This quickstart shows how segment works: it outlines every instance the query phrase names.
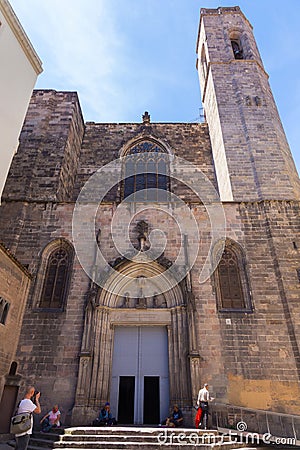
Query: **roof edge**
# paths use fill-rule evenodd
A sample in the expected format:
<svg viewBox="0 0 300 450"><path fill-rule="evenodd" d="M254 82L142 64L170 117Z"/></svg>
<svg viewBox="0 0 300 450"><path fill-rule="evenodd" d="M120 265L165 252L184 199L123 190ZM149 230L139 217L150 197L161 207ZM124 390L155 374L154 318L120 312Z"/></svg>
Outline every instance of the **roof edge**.
<svg viewBox="0 0 300 450"><path fill-rule="evenodd" d="M0 9L11 28L15 36L18 41L31 64L37 75L39 75L43 70L42 66L42 62L36 52L27 35L14 11L10 4L8 0L0 0Z"/></svg>
<svg viewBox="0 0 300 450"><path fill-rule="evenodd" d="M6 247L4 243L0 241L0 250L2 250L4 254L6 254L9 259L14 262L29 279L32 279L32 275L26 267L21 263L18 260L10 250Z"/></svg>

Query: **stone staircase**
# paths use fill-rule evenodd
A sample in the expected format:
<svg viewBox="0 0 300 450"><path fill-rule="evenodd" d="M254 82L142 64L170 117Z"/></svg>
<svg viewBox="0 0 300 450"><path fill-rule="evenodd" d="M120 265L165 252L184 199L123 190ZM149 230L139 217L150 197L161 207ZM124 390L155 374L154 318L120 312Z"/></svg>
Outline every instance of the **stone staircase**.
<svg viewBox="0 0 300 450"><path fill-rule="evenodd" d="M63 449L69 450L78 449L88 450L99 449L111 450L115 449L138 450L154 450L159 449L190 450L194 448L201 450L208 450L215 449L226 450L251 448L240 442L231 442L227 436L219 433L215 430L175 429L170 428L126 427L105 427L101 428L87 427L76 427L47 433L35 432L30 440L28 450Z"/></svg>

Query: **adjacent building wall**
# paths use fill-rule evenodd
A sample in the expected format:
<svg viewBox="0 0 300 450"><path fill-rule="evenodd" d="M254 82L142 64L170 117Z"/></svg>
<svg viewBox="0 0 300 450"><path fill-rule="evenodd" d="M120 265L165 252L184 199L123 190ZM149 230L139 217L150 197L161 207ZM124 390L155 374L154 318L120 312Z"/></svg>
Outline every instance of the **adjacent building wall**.
<svg viewBox="0 0 300 450"><path fill-rule="evenodd" d="M7 0L0 0L0 58L1 62L0 81L0 153L1 157L0 174L0 198L12 158L18 147L18 139L33 89L38 76L42 71L42 67L41 62L24 31L12 8Z"/></svg>
<svg viewBox="0 0 300 450"><path fill-rule="evenodd" d="M0 433L5 433L9 432L10 417L15 406L16 395L20 384L20 379L17 375L18 364L12 364L16 359L16 351L23 319L23 315L31 281L31 276L25 267L20 264L6 248L0 243L0 301L5 301L8 305L8 311L4 321L0 325Z"/></svg>

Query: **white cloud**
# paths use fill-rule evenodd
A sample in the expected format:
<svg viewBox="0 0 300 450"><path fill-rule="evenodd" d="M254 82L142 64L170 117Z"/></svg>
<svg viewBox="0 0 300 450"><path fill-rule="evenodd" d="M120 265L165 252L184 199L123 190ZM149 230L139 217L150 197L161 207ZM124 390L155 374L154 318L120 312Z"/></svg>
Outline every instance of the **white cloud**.
<svg viewBox="0 0 300 450"><path fill-rule="evenodd" d="M175 42L178 37L179 19L175 13L168 15L168 24L163 14L156 14L163 11L159 0L141 2L137 0L127 0L123 2L116 0L10 0L25 29L30 35L32 42L43 62L44 70L37 83L38 88L78 91L85 119L97 121L118 121L139 120L145 109L160 110L175 102L170 90L181 86L187 80L181 72L179 47ZM188 115L194 118L197 109ZM194 41L190 47L194 52ZM190 69L195 70L192 61ZM170 1L166 0L165 9ZM162 95L167 95L164 101Z"/></svg>
<svg viewBox="0 0 300 450"><path fill-rule="evenodd" d="M118 94L113 82L113 74L121 68L124 50L125 36L121 36L120 30L116 31L113 14L105 0L90 0L86 2L79 0L53 0L49 1L31 0L26 0L26 5L20 0L13 0L12 4L23 23L27 23L31 34L38 44L34 44L43 62L44 72L40 77L38 84L46 88L55 88L65 90L78 90L81 97L87 105L97 116L96 120L100 120L102 114L109 115L109 105L113 103L115 111ZM50 79L55 80L56 86L44 84ZM109 97L113 102L106 101Z"/></svg>

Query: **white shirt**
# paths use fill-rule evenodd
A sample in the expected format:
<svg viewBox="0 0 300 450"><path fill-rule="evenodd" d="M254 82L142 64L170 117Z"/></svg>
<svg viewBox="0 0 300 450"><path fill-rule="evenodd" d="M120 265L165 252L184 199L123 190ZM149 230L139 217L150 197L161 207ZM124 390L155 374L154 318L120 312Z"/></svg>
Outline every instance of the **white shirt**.
<svg viewBox="0 0 300 450"><path fill-rule="evenodd" d="M202 402L207 402L211 400L209 392L205 386L204 388L203 388L199 390L197 403Z"/></svg>
<svg viewBox="0 0 300 450"><path fill-rule="evenodd" d="M31 412L31 413L35 410L37 406L29 399L22 399L20 403L17 412L17 414L20 414L26 412ZM23 433L14 435L17 437L23 436L27 434L32 434L33 422L33 417L31 417L31 428L27 431Z"/></svg>

